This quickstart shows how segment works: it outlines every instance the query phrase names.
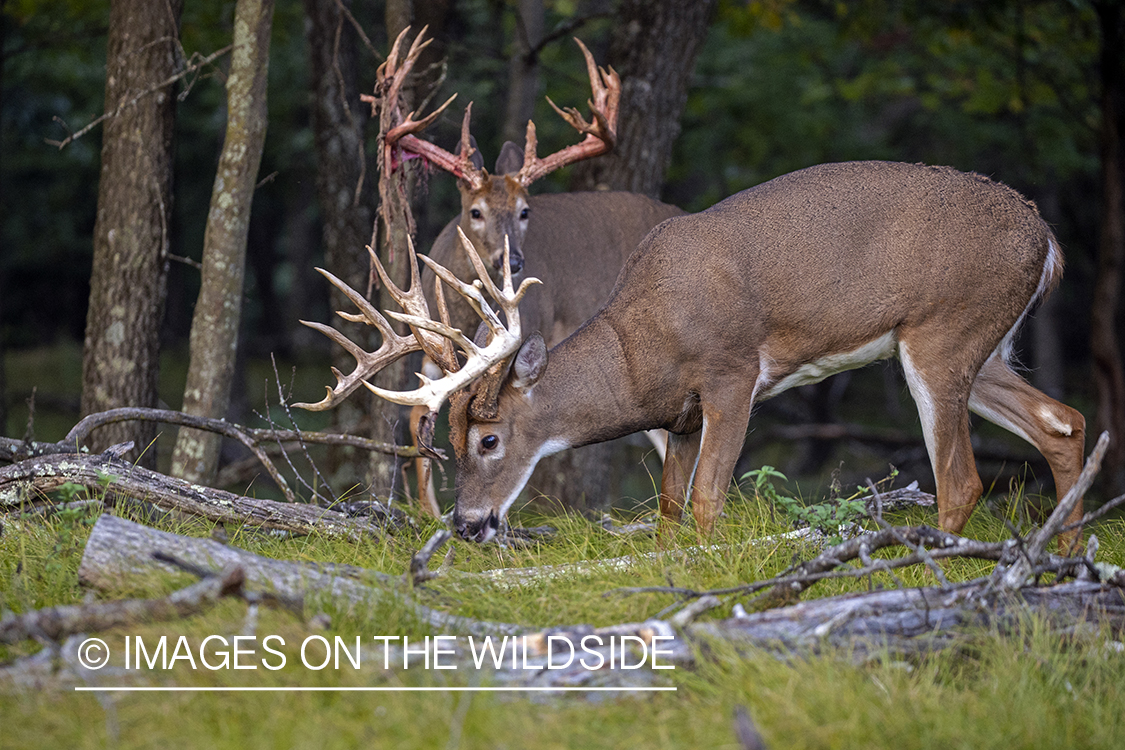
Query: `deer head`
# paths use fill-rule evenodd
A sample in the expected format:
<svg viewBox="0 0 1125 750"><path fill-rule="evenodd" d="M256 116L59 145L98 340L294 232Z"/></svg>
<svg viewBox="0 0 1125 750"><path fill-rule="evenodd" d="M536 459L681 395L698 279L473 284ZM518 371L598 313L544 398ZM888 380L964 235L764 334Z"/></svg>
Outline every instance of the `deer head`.
<svg viewBox="0 0 1125 750"><path fill-rule="evenodd" d="M493 175L483 168L483 160L470 133L471 103L466 107L458 146L452 153L419 138L417 134L434 121L452 101L453 96L427 117L415 121L415 113L398 117L398 124L389 129L385 137L385 168L394 168L410 155L420 157L457 177L462 206L459 226L497 278L506 251L511 274L519 274L524 266L523 245L530 216L528 188L534 181L566 165L611 151L615 144L620 82L615 71L598 68L588 49L576 39L584 55L592 91L590 123L574 108L560 109L548 98L554 110L585 137L582 141L543 158L537 156L537 140L534 122L528 122L523 149L509 141L503 145ZM380 68L376 89L394 97L428 42L421 42L423 34L419 34L403 62L398 64L399 48L406 31L396 41L387 62ZM375 97L363 97L375 107Z"/></svg>

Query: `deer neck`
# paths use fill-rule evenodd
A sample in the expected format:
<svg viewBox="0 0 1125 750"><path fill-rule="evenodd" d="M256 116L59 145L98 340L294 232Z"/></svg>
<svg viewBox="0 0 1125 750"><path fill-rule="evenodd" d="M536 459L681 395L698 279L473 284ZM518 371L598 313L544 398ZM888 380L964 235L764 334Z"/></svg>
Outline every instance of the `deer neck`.
<svg viewBox="0 0 1125 750"><path fill-rule="evenodd" d="M545 439L563 447L575 447L612 439L654 426L653 416L635 398L630 375L630 364L622 341L614 328L601 316L597 316L551 350L543 376L530 395L531 406L539 415L537 421L545 427Z"/></svg>

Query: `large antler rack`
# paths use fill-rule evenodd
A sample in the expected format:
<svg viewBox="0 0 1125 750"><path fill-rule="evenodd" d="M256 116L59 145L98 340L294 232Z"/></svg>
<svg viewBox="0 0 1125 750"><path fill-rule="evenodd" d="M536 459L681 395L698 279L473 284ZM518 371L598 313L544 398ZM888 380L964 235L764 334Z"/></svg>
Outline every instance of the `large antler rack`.
<svg viewBox="0 0 1125 750"><path fill-rule="evenodd" d="M380 277L404 312L387 311L387 315L410 326L411 335L399 335L385 318L360 293L326 270L316 269L357 306L359 314L337 312L346 320L365 323L377 329L383 340L378 350L370 353L332 327L316 322L300 321L305 325L319 331L347 350L357 360L356 368L346 376L333 366L337 384L321 402L295 404L302 409L319 411L336 406L362 385L386 400L401 404L427 406L432 417L451 394L469 385L516 352L523 341L518 306L530 286L541 283L537 278L525 278L517 290L513 286L506 245L502 289L496 286L470 240L459 230L461 244L479 279L470 284L465 283L444 267L426 256L421 259L435 272L435 295L440 321L432 320L418 280L417 259L412 243L408 245L412 271L411 288L404 292L392 283L374 252L367 248ZM412 391L399 392L372 386L367 380L393 361L414 351L423 351L447 373L444 377L432 380L418 373L422 386ZM483 320L489 331L488 343L481 347L450 324L442 289L442 281L457 291ZM484 296L484 291L495 301L506 320L506 326ZM466 361L459 366L454 347L460 348ZM435 453L427 440L421 447L424 452Z"/></svg>
<svg viewBox="0 0 1125 750"><path fill-rule="evenodd" d="M378 102L382 100L392 107L390 125L386 130L383 146L384 150L383 163L387 169L395 169L403 158L396 158L396 150L417 155L451 173L468 184L473 189L479 189L484 183L486 173L473 165L471 158L473 151L469 131L472 103L467 106L463 117L460 154L455 155L415 135L434 122L456 97L455 93L427 117L416 120L417 111L411 111L404 119L398 107L399 93L421 53L433 40L423 40L428 27L423 27L411 45L406 57L399 63L401 45L409 30L409 26L399 34L386 61L378 69L374 95L361 95L361 100L371 104L373 117L378 113Z"/></svg>
<svg viewBox="0 0 1125 750"><path fill-rule="evenodd" d="M603 69L597 66L591 53L581 41L575 38L584 56L593 96L588 102L593 117L589 123L576 108L559 108L548 96L547 101L560 116L586 138L581 141L541 159L537 156L537 137L534 122L529 120L527 125L524 163L515 178L525 188L542 177L564 166L611 151L616 143L616 132L620 94L620 80L613 68ZM415 120L417 112L412 112L403 119L396 120L384 137L385 165L401 164L402 158L395 159L396 150L419 156L456 176L475 190L482 186L487 176L485 170L474 167L471 161L473 150L469 132L472 102L467 106L462 122L459 154L454 154L416 136L437 118L453 100L454 95L428 116ZM399 48L406 31L397 38L387 62L379 68L376 91L385 97L396 96L406 76L413 67L419 54L430 42L419 42L427 29L423 28L401 65L398 64ZM374 109L377 98L365 95L362 100L371 102ZM398 101L387 97L385 101Z"/></svg>
<svg viewBox="0 0 1125 750"><path fill-rule="evenodd" d="M577 109L569 107L561 109L547 96L547 101L562 118L586 137L580 143L569 146L542 159L536 155L537 140L534 122L529 120L526 133L524 166L518 172L516 179L525 187L549 173L569 164L606 153L612 150L616 144L616 130L620 92L620 79L612 67L604 69L597 66L591 53L579 39L574 38L584 56L594 99L587 101L594 119L589 124Z"/></svg>

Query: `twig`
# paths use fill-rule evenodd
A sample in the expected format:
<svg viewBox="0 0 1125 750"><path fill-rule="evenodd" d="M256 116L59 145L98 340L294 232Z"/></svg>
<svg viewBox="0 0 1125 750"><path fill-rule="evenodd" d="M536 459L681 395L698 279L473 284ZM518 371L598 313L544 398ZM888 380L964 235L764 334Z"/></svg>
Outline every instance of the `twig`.
<svg viewBox="0 0 1125 750"><path fill-rule="evenodd" d="M453 536L447 528L436 531L422 548L412 556L408 576L412 586L416 587L428 580L438 577L440 573L429 571L428 566L431 557Z"/></svg>
<svg viewBox="0 0 1125 750"><path fill-rule="evenodd" d="M46 143L61 150L75 140L81 137L102 122L116 116L127 107L131 106L146 96L150 95L172 84L190 74L204 67L231 50L234 45L227 45L166 79L142 91L131 99L120 104L111 111L104 113L79 130L70 134L61 141L45 139ZM58 118L54 118L61 124L66 125Z"/></svg>

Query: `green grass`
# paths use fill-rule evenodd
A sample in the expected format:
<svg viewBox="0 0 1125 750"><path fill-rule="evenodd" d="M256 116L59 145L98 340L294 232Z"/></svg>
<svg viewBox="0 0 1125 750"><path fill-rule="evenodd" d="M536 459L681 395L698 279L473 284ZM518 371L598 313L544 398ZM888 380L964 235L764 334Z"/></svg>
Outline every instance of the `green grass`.
<svg viewBox="0 0 1125 750"><path fill-rule="evenodd" d="M0 747L264 747L661 748L738 747L732 718L736 706L745 706L771 748L914 748L1123 747L1125 739L1125 655L1111 649L1108 633L1072 638L1051 635L1033 618L1019 637L984 633L964 647L906 661L885 657L857 663L842 652L779 659L766 653L739 656L715 644L699 667L665 672L678 692L590 698L570 696L539 699L487 693L181 693L94 695L53 687L25 691L0 684ZM737 543L787 529L778 511L760 499L734 495L712 542L734 546L691 557L672 555L623 571L556 580L516 590L450 579L437 580L415 595L427 604L470 617L545 626L580 623L604 625L652 617L673 601L666 595L623 596L613 591L626 586L668 584L708 589L764 578L815 552L796 543L754 546ZM76 572L93 518L77 512L46 518L7 519L0 540L0 593L4 610L17 611L84 600ZM465 571L555 564L654 551L653 539L613 537L577 516L518 519L527 525L550 522L560 530L555 540L519 551L455 542L454 568ZM384 540L356 544L313 537L281 540L233 529L231 543L276 558L337 561L398 574L435 527L426 524ZM148 684L288 686L398 684L469 684L470 674L415 671L393 675L306 670L294 659L280 672L193 671L182 666L168 673L147 673ZM247 615L242 603L226 602L208 613L179 622L150 624L99 634L116 649L125 635L190 637L241 632ZM322 635L427 635L430 631L390 605L369 610L326 608L332 624ZM256 633L275 633L296 644L313 630L289 614L262 610ZM190 581L187 576L156 576L124 582L114 596L160 596ZM1024 521L998 501L995 512L977 511L965 533L985 540L1005 537L1004 514ZM1103 560L1125 564L1125 522L1114 520L1096 525ZM965 580L988 572L987 563L957 560L945 569L951 580ZM819 583L806 597L866 589L868 580ZM930 585L933 577L921 569L899 572L903 586ZM0 648L0 662L37 651L35 643ZM919 510L892 517L896 523L935 522L931 511ZM165 527L180 533L207 536L211 528L194 522ZM683 548L697 541L686 528L676 541ZM876 577L870 585L896 586L889 577ZM727 616L733 598L713 615Z"/></svg>

